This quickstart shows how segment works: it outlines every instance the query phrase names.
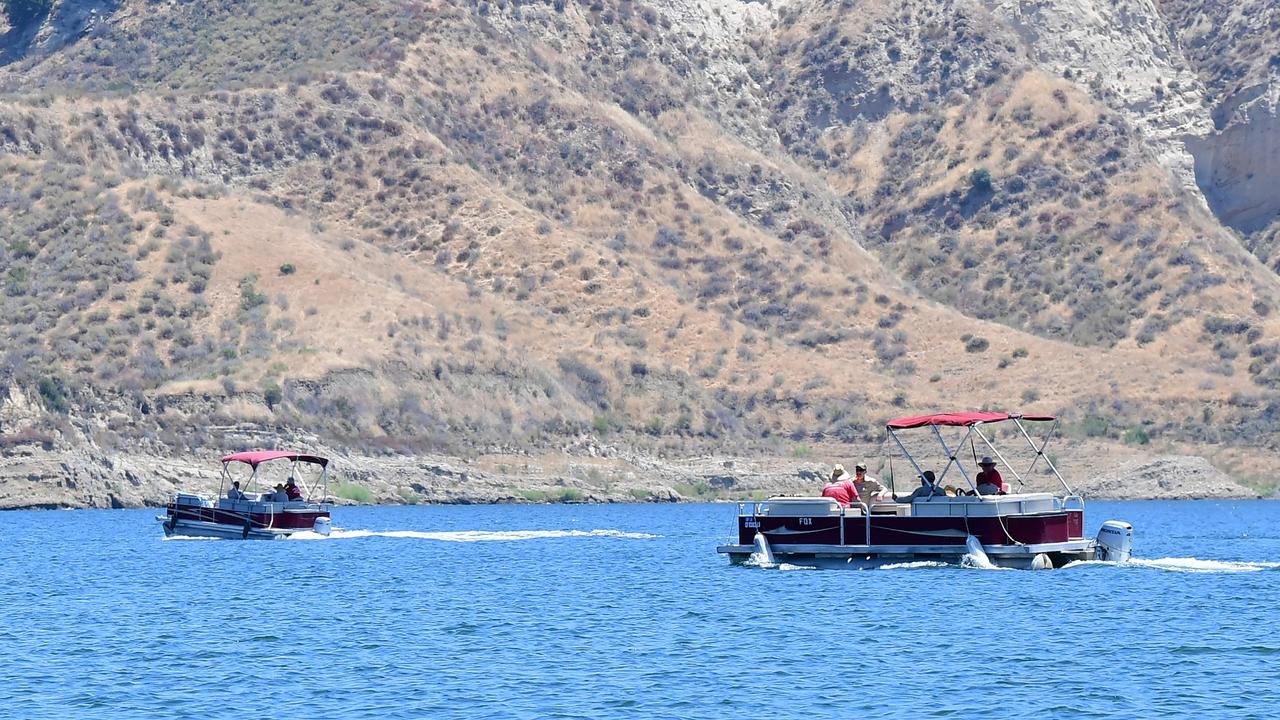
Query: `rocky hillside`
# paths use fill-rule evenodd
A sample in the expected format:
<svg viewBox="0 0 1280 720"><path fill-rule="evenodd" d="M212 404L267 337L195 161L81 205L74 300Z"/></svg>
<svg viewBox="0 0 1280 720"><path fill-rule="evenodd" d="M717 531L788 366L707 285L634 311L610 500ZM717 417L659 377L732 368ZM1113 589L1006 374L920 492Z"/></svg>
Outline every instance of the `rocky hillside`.
<svg viewBox="0 0 1280 720"><path fill-rule="evenodd" d="M1063 415L1067 434L1111 447L1200 453L1251 483L1274 456L1280 411L1280 304L1273 181L1280 165L1276 7L1260 0L1227 10L1186 2L851 1L603 0L588 3L353 0L176 3L147 0L10 0L0 45L0 329L2 333L0 429L8 458L42 452L112 468L130 454L216 456L226 449L309 440L341 452L448 458L537 456L550 468L577 442L613 446L638 463L706 454L804 459L816 448L878 442L885 418L938 408L1020 408ZM153 498L117 487L130 504Z"/></svg>

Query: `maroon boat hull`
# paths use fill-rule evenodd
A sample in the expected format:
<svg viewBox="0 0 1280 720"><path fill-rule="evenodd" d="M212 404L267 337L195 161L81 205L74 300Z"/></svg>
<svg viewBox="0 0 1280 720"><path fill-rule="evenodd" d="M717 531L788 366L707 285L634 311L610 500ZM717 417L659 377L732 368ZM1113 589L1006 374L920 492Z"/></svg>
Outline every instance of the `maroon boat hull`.
<svg viewBox="0 0 1280 720"><path fill-rule="evenodd" d="M1055 512L1001 517L949 517L870 515L870 545L965 545L967 536L973 535L984 545L1041 544L1083 539L1083 510L1068 510ZM738 538L741 545L753 545L757 532L762 532L773 547L791 544L867 546L867 526L865 517L832 517L739 516ZM842 542L841 521L844 525Z"/></svg>
<svg viewBox="0 0 1280 720"><path fill-rule="evenodd" d="M274 513L248 512L239 512L216 508L190 506L170 503L167 507L169 515L179 521L205 522L238 527L242 527L248 519L254 529L299 530L311 530L317 518L330 518L330 512L323 510L285 511Z"/></svg>

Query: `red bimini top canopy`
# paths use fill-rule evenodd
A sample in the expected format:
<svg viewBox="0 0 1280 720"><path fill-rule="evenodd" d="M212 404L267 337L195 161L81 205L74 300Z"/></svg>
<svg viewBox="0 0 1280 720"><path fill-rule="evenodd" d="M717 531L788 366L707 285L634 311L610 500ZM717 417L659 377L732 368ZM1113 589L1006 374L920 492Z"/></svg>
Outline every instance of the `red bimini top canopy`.
<svg viewBox="0 0 1280 720"><path fill-rule="evenodd" d="M297 462L311 463L326 467L329 460L323 457L286 451L269 451L260 450L228 454L222 458L222 463L241 462L247 464L256 469L262 463L279 459L286 459Z"/></svg>
<svg viewBox="0 0 1280 720"><path fill-rule="evenodd" d="M1003 421L1011 419L1020 419L1030 421L1053 421L1055 417L1044 415L1025 415L991 412L967 412L963 413L947 413L895 419L887 423L888 429L908 429L929 426L960 426L965 427L980 423L989 423Z"/></svg>

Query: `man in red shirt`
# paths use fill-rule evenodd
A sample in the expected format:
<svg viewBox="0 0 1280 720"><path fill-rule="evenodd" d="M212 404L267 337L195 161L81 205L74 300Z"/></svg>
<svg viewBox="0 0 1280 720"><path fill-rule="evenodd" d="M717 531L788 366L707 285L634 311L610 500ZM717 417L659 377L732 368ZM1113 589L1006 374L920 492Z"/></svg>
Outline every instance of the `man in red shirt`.
<svg viewBox="0 0 1280 720"><path fill-rule="evenodd" d="M822 496L835 499L843 508L860 501L857 489L841 465L836 465L833 472L831 481L823 488Z"/></svg>
<svg viewBox="0 0 1280 720"><path fill-rule="evenodd" d="M302 500L302 493L293 477L289 477L286 483L285 491L289 501L295 501Z"/></svg>
<svg viewBox="0 0 1280 720"><path fill-rule="evenodd" d="M985 456L980 460L979 465L982 469L977 475L975 479L977 490L980 495L990 495L1003 494L1003 483L1002 476L995 468L995 464L990 456Z"/></svg>

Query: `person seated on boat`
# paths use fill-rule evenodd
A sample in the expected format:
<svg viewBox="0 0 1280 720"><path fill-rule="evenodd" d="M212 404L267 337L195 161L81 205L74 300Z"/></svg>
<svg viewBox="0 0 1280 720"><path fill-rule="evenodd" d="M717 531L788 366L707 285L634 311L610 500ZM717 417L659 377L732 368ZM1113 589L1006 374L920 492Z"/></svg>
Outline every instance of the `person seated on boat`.
<svg viewBox="0 0 1280 720"><path fill-rule="evenodd" d="M294 478L290 476L287 481L285 487L285 491L288 501L301 501L303 498L301 490L298 487Z"/></svg>
<svg viewBox="0 0 1280 720"><path fill-rule="evenodd" d="M867 503L892 501L892 495L877 479L867 474L867 464L860 462L855 465L854 484L859 496Z"/></svg>
<svg viewBox="0 0 1280 720"><path fill-rule="evenodd" d="M935 474L931 471L925 470L920 477L921 486L914 491L910 495L896 499L900 502L904 502L909 503L921 499L927 499L937 495L942 495L944 490L936 485Z"/></svg>
<svg viewBox="0 0 1280 720"><path fill-rule="evenodd" d="M990 456L985 456L979 461L979 465L982 469L975 478L976 488L979 495L992 495L1005 494L1003 490L1003 480L993 460Z"/></svg>
<svg viewBox="0 0 1280 720"><path fill-rule="evenodd" d="M262 501L267 502L285 502L287 499L287 495L284 489L284 486L280 484L276 484L271 492L262 493Z"/></svg>
<svg viewBox="0 0 1280 720"><path fill-rule="evenodd" d="M831 479L823 489L821 495L834 499L843 507L848 507L853 503L860 501L858 490L841 465L837 464L833 470Z"/></svg>
<svg viewBox="0 0 1280 720"><path fill-rule="evenodd" d="M227 499L235 501L238 500L242 500L246 499L246 494L240 490L240 481L233 481L232 486L227 493Z"/></svg>

